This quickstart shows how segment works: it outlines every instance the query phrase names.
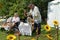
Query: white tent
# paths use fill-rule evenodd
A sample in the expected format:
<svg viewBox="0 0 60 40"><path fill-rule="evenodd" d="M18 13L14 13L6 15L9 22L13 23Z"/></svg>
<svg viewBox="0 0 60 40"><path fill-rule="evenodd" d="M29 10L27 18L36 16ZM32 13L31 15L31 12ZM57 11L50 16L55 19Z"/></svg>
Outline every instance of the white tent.
<svg viewBox="0 0 60 40"><path fill-rule="evenodd" d="M60 0L55 0L55 1L52 1L48 3L48 14L47 15L48 15L47 22L51 27L54 27L54 25L53 25L53 20L58 20L59 21L59 24L60 24ZM59 26L60 26L60 25Z"/></svg>

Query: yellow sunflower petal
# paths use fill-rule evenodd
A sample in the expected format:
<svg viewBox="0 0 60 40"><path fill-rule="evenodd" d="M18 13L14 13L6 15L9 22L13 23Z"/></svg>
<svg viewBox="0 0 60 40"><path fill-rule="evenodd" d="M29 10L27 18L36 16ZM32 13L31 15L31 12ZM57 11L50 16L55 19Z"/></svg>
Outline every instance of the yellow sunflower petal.
<svg viewBox="0 0 60 40"><path fill-rule="evenodd" d="M7 39L12 40L16 39L16 36L15 35L11 35L11 34L7 36Z"/></svg>
<svg viewBox="0 0 60 40"><path fill-rule="evenodd" d="M52 36L49 34L46 35L48 39L52 39Z"/></svg>
<svg viewBox="0 0 60 40"><path fill-rule="evenodd" d="M33 40L35 40L35 38L30 39Z"/></svg>
<svg viewBox="0 0 60 40"><path fill-rule="evenodd" d="M45 25L44 28L46 31L50 31L51 29L52 28L48 25Z"/></svg>
<svg viewBox="0 0 60 40"><path fill-rule="evenodd" d="M55 20L54 19L53 24L57 26L59 24L57 20Z"/></svg>

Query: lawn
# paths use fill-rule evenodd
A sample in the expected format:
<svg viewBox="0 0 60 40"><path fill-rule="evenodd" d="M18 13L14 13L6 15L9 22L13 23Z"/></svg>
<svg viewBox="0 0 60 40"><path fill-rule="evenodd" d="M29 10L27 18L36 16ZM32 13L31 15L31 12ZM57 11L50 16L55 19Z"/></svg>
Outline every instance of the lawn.
<svg viewBox="0 0 60 40"><path fill-rule="evenodd" d="M46 36L46 34L49 34L44 30L43 26L44 28L44 25L42 25L41 34L39 36L38 40L49 40ZM7 31L1 31L0 29L0 40L6 40L7 33L5 32ZM33 37L37 40L35 36L20 36L20 40L31 40ZM54 40L56 40L56 29L54 28L52 28L50 34L52 35L53 39ZM58 31L59 33L59 39L57 40L60 40L60 31Z"/></svg>

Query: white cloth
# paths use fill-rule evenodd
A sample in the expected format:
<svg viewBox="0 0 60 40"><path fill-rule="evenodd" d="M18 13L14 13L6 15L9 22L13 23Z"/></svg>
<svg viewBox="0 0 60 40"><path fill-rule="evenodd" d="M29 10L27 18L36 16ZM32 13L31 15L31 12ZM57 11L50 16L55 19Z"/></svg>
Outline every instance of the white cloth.
<svg viewBox="0 0 60 40"><path fill-rule="evenodd" d="M7 20L7 22L12 22L12 18L14 17L9 17Z"/></svg>
<svg viewBox="0 0 60 40"><path fill-rule="evenodd" d="M58 20L59 23L60 24L60 3L59 2L55 2L55 1L54 2L49 2L49 4L48 4L48 19L47 19L47 22L51 27L54 27L54 25L53 25L53 20ZM60 27L60 25L59 26ZM54 2L55 2L55 3Z"/></svg>
<svg viewBox="0 0 60 40"><path fill-rule="evenodd" d="M5 27L4 25L4 29L9 31L10 30L10 26L6 25Z"/></svg>
<svg viewBox="0 0 60 40"><path fill-rule="evenodd" d="M9 17L7 20L7 22L20 22L20 18L18 17L14 18L16 17Z"/></svg>
<svg viewBox="0 0 60 40"><path fill-rule="evenodd" d="M23 35L30 35L31 37L32 34L31 25L30 25L27 23L25 23L21 22L18 28L19 28L20 33Z"/></svg>
<svg viewBox="0 0 60 40"><path fill-rule="evenodd" d="M6 22L6 19L0 19L0 22Z"/></svg>
<svg viewBox="0 0 60 40"><path fill-rule="evenodd" d="M39 22L37 23L41 22L41 16L39 10L37 6L36 7L35 5L33 11L31 8L29 13L33 16L35 22Z"/></svg>
<svg viewBox="0 0 60 40"><path fill-rule="evenodd" d="M60 2L60 0L53 0L56 1Z"/></svg>

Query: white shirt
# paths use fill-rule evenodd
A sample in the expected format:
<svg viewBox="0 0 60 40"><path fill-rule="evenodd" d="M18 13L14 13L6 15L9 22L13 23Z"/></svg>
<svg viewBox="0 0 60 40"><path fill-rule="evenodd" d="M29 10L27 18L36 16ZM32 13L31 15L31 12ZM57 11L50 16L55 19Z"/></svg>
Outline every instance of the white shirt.
<svg viewBox="0 0 60 40"><path fill-rule="evenodd" d="M9 17L7 20L7 22L11 22L12 21L12 17Z"/></svg>
<svg viewBox="0 0 60 40"><path fill-rule="evenodd" d="M39 10L37 6L35 6L33 10L31 8L29 13L31 13L31 15L32 15L35 22L40 23L41 21L41 16Z"/></svg>
<svg viewBox="0 0 60 40"><path fill-rule="evenodd" d="M15 18L14 16L12 19L12 22L20 22L20 18L18 17Z"/></svg>

